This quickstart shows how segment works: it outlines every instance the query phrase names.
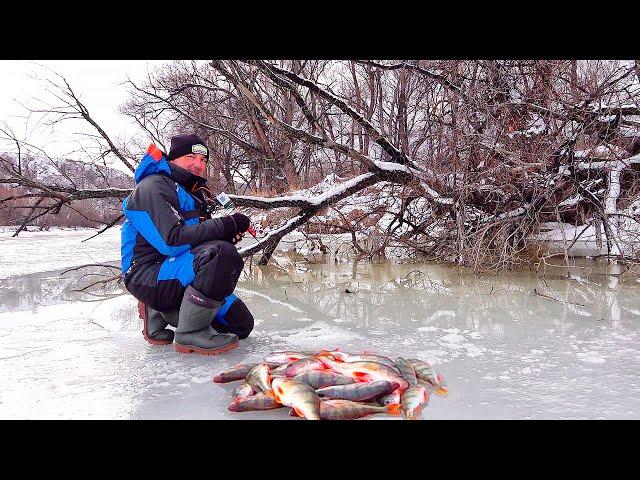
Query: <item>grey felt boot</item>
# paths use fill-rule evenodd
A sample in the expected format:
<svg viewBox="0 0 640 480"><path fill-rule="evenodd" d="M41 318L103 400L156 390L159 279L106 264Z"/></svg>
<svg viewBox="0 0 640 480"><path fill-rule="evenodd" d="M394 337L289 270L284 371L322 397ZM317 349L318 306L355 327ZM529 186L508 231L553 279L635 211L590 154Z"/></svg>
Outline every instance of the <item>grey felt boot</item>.
<svg viewBox="0 0 640 480"><path fill-rule="evenodd" d="M239 344L236 334L217 332L211 325L213 319L223 302L212 299L205 296L191 286L187 286L180 308L178 325L175 334L176 351L183 353L197 353L207 355L216 355L237 348Z"/></svg>
<svg viewBox="0 0 640 480"><path fill-rule="evenodd" d="M142 317L143 321L143 330L142 332L145 340L153 345L164 345L171 344L174 339L174 332L165 328L168 326L162 313L157 311L146 305L144 307L144 312Z"/></svg>
<svg viewBox="0 0 640 480"><path fill-rule="evenodd" d="M175 328L179 327L178 326L179 318L179 308L175 308L175 309L162 312L162 315L167 324Z"/></svg>

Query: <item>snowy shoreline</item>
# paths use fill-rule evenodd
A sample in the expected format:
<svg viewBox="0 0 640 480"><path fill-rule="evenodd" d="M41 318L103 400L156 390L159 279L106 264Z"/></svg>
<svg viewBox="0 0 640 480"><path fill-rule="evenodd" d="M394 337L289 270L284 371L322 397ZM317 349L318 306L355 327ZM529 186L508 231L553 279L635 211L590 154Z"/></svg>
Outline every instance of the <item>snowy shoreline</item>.
<svg viewBox="0 0 640 480"><path fill-rule="evenodd" d="M107 262L114 265L120 265L120 226L115 226L91 239L101 228L53 228L41 232L38 227L31 227L20 233L18 237L12 237L17 227L0 226L0 279L8 277L75 267L87 264ZM563 254L567 246L573 244L567 253L571 259L589 258L607 254L606 238L602 245L598 245L594 226L575 226L566 224L549 223L541 224L539 233L530 235L531 247L538 247L546 254ZM339 249L350 251L351 234L336 234L310 235L308 239L301 233L294 231L282 238L277 250L293 252L309 260L316 261L323 258L320 248L321 243L334 253ZM640 236L633 233L629 225L625 225L625 231L632 233L620 237L619 243L622 253L628 256L638 256L640 248L637 240ZM413 261L410 255L401 248L388 247L388 261L397 262ZM256 240L247 236L238 246L242 248L249 248Z"/></svg>

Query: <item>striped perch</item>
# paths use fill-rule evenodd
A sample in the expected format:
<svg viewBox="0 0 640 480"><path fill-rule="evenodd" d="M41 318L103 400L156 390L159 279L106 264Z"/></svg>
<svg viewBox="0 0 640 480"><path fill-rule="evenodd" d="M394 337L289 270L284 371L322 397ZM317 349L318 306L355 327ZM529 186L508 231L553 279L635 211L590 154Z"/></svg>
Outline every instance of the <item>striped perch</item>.
<svg viewBox="0 0 640 480"><path fill-rule="evenodd" d="M316 393L319 397L327 399L341 399L353 401L365 401L389 394L399 388L399 384L395 382L383 381L376 381L372 382L360 383L345 385L332 386L316 390Z"/></svg>
<svg viewBox="0 0 640 480"><path fill-rule="evenodd" d="M213 381L216 383L225 383L240 380L244 380L247 375L255 366L260 365L260 363L250 363L246 364L239 364L232 367L227 370L221 372L215 376L214 375Z"/></svg>
<svg viewBox="0 0 640 480"><path fill-rule="evenodd" d="M416 371L410 362L405 359L401 357L397 357L395 363L398 368L403 376L409 383L409 384L413 386L418 384Z"/></svg>
<svg viewBox="0 0 640 480"><path fill-rule="evenodd" d="M297 375L292 379L311 386L312 388L317 389L337 385L355 384L355 379L330 371L324 370L326 371L310 371Z"/></svg>
<svg viewBox="0 0 640 480"><path fill-rule="evenodd" d="M399 415L401 412L401 405L397 404L391 404L383 407L379 406L370 405L354 402L347 400L325 400L320 403L320 418L323 420L347 420L360 418L368 415L382 413L394 415Z"/></svg>
<svg viewBox="0 0 640 480"><path fill-rule="evenodd" d="M275 400L273 392L263 393L262 392L242 399L235 400L228 406L228 410L235 412L240 412L260 410L267 410L280 408L283 406Z"/></svg>

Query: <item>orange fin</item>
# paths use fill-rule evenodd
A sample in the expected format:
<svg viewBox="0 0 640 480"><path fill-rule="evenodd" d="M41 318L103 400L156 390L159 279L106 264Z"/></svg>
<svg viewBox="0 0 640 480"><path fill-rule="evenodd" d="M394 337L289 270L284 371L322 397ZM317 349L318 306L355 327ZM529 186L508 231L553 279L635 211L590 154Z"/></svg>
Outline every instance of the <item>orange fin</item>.
<svg viewBox="0 0 640 480"><path fill-rule="evenodd" d="M335 358L331 353L331 352L326 350L322 350L322 351L317 354L319 355L316 355L316 358L321 357L328 357L334 360L335 360Z"/></svg>
<svg viewBox="0 0 640 480"><path fill-rule="evenodd" d="M439 386L434 392L435 394L440 396L444 396L448 395L448 388L443 386Z"/></svg>
<svg viewBox="0 0 640 480"><path fill-rule="evenodd" d="M369 380L370 376L368 373L359 371L353 371L352 376L359 382L366 382Z"/></svg>
<svg viewBox="0 0 640 480"><path fill-rule="evenodd" d="M275 400L279 403L283 403L281 401L281 397L283 393L283 391L281 387L277 387L274 391L273 389L272 392L274 395Z"/></svg>
<svg viewBox="0 0 640 480"><path fill-rule="evenodd" d="M319 361L323 363L323 365L329 369L331 368L330 364L328 363L329 361L330 360L323 355L320 356L316 357Z"/></svg>
<svg viewBox="0 0 640 480"><path fill-rule="evenodd" d="M385 408L386 413L388 413L394 415L399 415L401 412L401 404L396 403L392 403L388 405Z"/></svg>

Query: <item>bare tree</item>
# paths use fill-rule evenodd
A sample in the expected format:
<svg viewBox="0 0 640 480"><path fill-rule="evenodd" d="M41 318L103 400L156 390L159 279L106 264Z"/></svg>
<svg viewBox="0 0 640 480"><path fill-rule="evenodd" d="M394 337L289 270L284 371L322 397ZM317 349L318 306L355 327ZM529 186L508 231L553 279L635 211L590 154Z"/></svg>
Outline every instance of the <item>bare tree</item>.
<svg viewBox="0 0 640 480"><path fill-rule="evenodd" d="M261 263L266 262L284 235L299 227L321 232L351 232L354 248L361 254L384 254L387 248L402 246L434 260L450 261L480 269L503 269L527 262L530 240L544 224L574 225L579 232L591 226L602 231L608 254L624 258L637 220L631 210L638 195L637 168L640 138L638 61L542 61L512 60L468 61L400 60L316 61L217 61L174 62L139 83L129 82L131 98L120 110L135 120L151 141L165 149L171 135L189 128L205 138L213 153L208 172L212 188L230 192L237 206L262 210L289 209L266 237L241 253L246 256L262 251ZM84 198L125 197L127 189L105 191L30 182L21 172L24 143L5 131L18 144L17 161L5 166L0 182L25 188L11 200L26 201L25 224ZM41 110L58 122L77 117L92 125L105 152L116 156L132 170L141 149L118 148L93 120L65 81L58 96L63 106ZM310 191L329 176L341 181L321 192ZM346 205L367 198L353 215L342 213ZM567 238L568 247L578 239Z"/></svg>

